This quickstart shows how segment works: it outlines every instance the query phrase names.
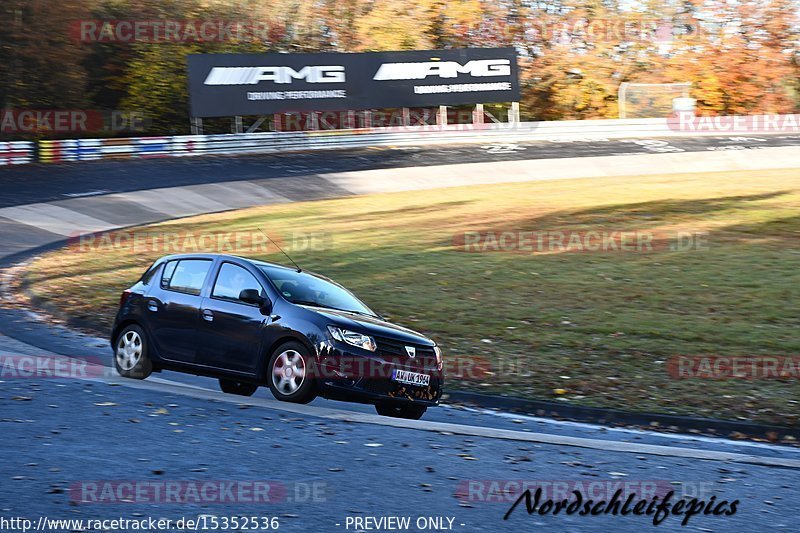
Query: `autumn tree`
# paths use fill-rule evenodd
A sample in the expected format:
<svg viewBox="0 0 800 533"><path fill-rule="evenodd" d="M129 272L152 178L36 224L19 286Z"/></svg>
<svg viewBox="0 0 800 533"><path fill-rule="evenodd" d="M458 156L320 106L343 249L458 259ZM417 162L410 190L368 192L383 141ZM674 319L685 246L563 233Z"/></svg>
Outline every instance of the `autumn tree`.
<svg viewBox="0 0 800 533"><path fill-rule="evenodd" d="M388 0L115 0L4 0L0 5L0 77L0 104L7 107L121 109L143 113L152 119L153 133L185 132L188 128L188 98L186 82L186 56L191 53L230 52L267 52L370 51L512 46L517 50L521 76L523 118L551 120L617 117L617 90L621 82L657 83L690 82L701 113L715 114L791 112L798 108L798 6L796 0L721 2L714 0L644 0L634 3L616 0L416 0L404 3ZM155 43L83 42L75 36L74 25L82 19L117 20L214 20L267 23L268 33L222 42L161 42Z"/></svg>
<svg viewBox="0 0 800 533"><path fill-rule="evenodd" d="M72 22L87 17L89 3L83 0L61 0L54 2L47 0L4 0L0 5L0 49L2 56L0 63L0 76L4 80L0 87L0 103L7 108L28 108L49 109L84 108L89 102L86 91L87 80L83 62L87 53L71 32Z"/></svg>

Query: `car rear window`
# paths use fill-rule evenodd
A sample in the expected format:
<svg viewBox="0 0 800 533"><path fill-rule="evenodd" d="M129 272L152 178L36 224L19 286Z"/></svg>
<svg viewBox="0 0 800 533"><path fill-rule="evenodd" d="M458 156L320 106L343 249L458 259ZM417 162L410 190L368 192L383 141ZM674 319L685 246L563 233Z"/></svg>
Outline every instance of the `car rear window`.
<svg viewBox="0 0 800 533"><path fill-rule="evenodd" d="M169 288L170 281L177 265L177 261L171 261L166 264L163 272L161 282L161 287L165 289Z"/></svg>
<svg viewBox="0 0 800 533"><path fill-rule="evenodd" d="M166 265L162 279L162 288L194 295L200 295L204 281L212 263L212 260L196 259L187 259L183 260L172 261Z"/></svg>

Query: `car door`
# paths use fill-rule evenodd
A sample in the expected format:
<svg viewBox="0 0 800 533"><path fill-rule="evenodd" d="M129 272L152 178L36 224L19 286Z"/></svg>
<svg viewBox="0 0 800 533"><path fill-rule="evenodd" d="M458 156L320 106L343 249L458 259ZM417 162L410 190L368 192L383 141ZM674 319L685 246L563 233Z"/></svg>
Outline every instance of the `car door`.
<svg viewBox="0 0 800 533"><path fill-rule="evenodd" d="M164 359L187 363L195 363L197 354L197 332L200 319L201 293L213 263L212 259L186 258L173 260L167 263L163 269L161 279L148 294L145 302L148 325L159 353Z"/></svg>
<svg viewBox="0 0 800 533"><path fill-rule="evenodd" d="M255 275L242 265L233 262L225 261L220 263L209 294L202 302L197 363L226 370L251 374L255 373L262 349L263 334L269 323L269 317L263 313L258 305L242 302L239 298L241 291L247 289L256 289L262 296L267 297L267 293Z"/></svg>

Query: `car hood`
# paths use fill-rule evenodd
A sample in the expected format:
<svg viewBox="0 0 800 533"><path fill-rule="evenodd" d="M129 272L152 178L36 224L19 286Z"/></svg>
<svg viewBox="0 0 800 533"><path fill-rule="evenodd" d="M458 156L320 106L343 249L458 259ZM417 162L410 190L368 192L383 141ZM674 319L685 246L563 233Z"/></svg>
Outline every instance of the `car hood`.
<svg viewBox="0 0 800 533"><path fill-rule="evenodd" d="M371 317L337 310L307 306L302 306L330 319L332 325L337 326L373 336L383 337L403 342L418 344L434 347L435 343L423 335L415 331L386 321L377 317Z"/></svg>

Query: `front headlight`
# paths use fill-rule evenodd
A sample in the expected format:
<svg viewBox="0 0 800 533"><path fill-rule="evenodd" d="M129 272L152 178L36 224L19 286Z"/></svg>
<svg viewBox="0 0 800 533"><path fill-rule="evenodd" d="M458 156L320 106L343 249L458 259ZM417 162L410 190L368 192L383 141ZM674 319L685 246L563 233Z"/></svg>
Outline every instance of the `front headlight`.
<svg viewBox="0 0 800 533"><path fill-rule="evenodd" d="M373 338L367 335L365 335L333 326L328 326L328 329L331 335L335 340L344 342L351 345L370 351L374 352L377 347Z"/></svg>
<svg viewBox="0 0 800 533"><path fill-rule="evenodd" d="M434 350L436 361L436 366L439 371L443 370L443 358L441 349L437 346L436 347L435 345Z"/></svg>

